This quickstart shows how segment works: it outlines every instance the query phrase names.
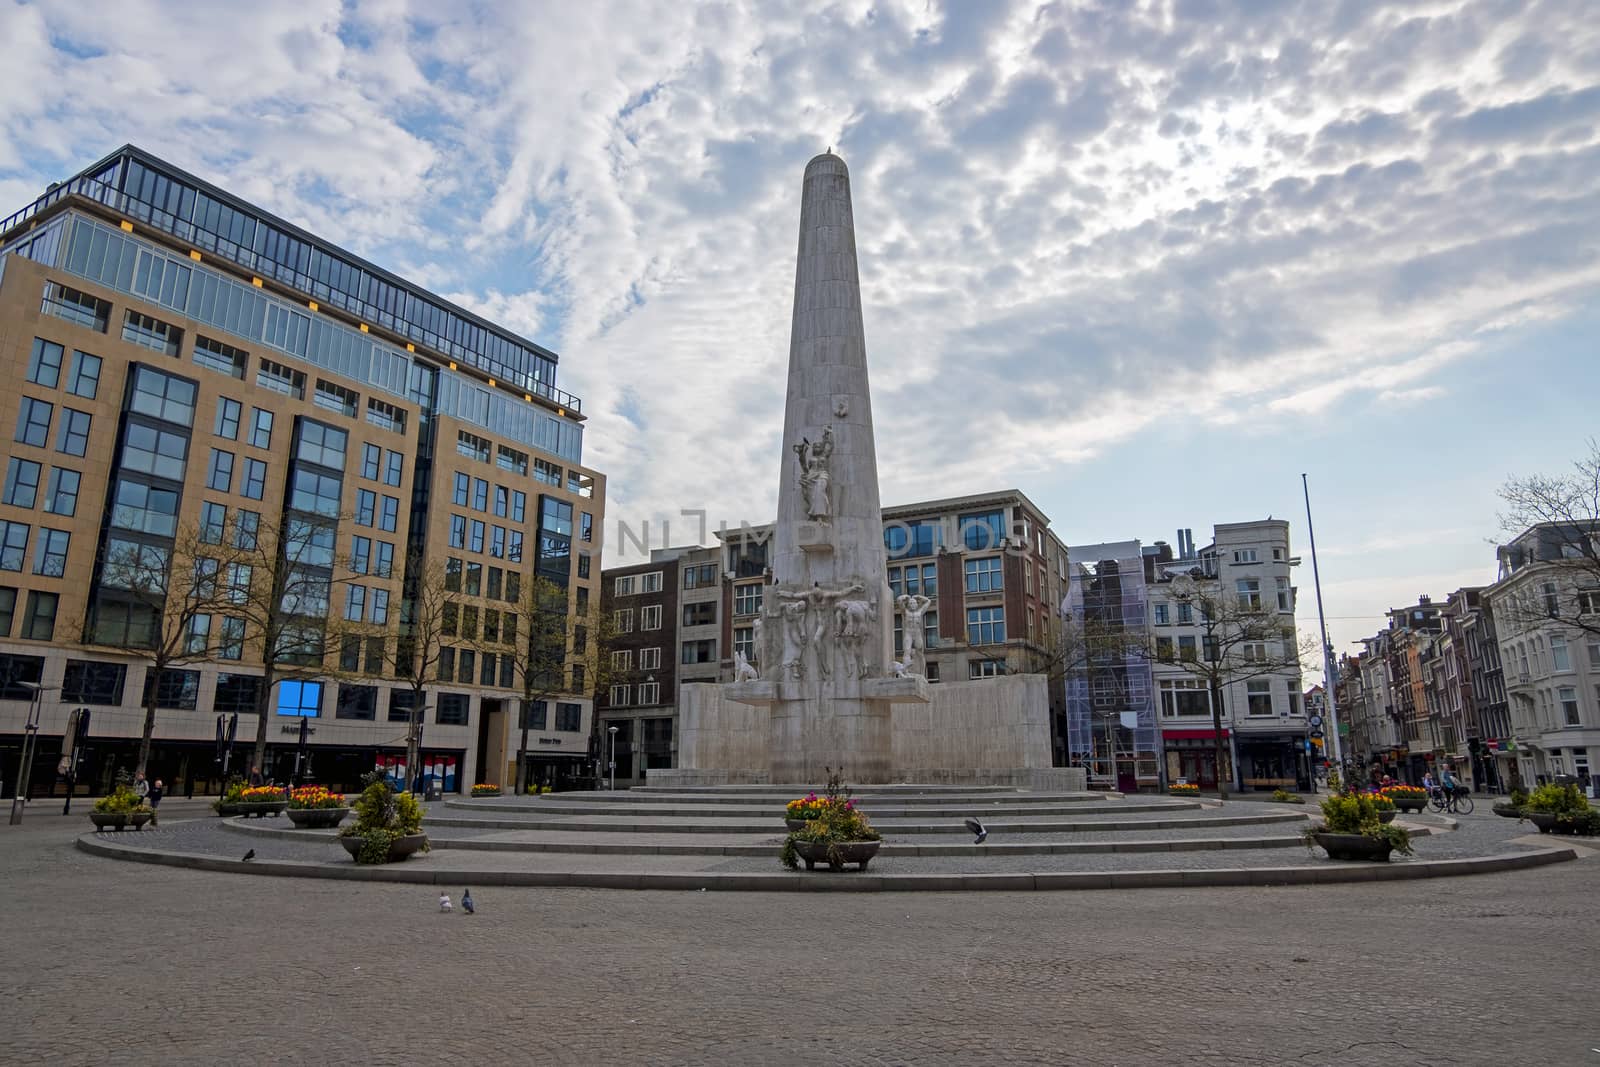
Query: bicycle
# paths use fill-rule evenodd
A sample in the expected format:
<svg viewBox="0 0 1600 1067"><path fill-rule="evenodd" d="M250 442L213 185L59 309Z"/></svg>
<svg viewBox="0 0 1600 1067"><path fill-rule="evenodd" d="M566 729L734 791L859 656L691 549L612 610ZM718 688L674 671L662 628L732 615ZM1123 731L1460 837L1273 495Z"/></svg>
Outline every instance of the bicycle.
<svg viewBox="0 0 1600 1067"><path fill-rule="evenodd" d="M1466 787L1457 785L1452 794L1447 795L1445 788L1441 786L1435 786L1431 793L1430 804L1435 813L1471 814L1473 810L1473 802L1469 791Z"/></svg>

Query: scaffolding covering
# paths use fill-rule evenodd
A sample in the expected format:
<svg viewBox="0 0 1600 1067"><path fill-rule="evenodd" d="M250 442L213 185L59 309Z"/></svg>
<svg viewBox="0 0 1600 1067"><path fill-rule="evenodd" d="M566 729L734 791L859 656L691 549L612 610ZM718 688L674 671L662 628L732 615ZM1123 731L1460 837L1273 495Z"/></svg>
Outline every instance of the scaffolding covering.
<svg viewBox="0 0 1600 1067"><path fill-rule="evenodd" d="M1120 775L1132 774L1145 780L1158 777L1159 737L1151 669L1135 640L1115 640L1121 634L1136 639L1144 635L1148 600L1139 542L1069 549L1070 558L1094 560L1073 565L1066 610L1079 632L1107 636L1106 647L1093 648L1065 675L1070 762L1087 767L1091 779L1115 784Z"/></svg>

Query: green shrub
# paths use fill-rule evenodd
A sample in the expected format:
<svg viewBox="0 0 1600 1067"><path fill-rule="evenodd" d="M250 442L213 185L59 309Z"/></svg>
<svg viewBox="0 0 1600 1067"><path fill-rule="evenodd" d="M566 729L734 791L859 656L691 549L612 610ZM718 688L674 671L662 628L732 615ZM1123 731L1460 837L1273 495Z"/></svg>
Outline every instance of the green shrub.
<svg viewBox="0 0 1600 1067"><path fill-rule="evenodd" d="M1560 815L1578 815L1591 810L1587 800L1579 788L1574 784L1562 785L1547 783L1536 788L1523 806L1528 810Z"/></svg>
<svg viewBox="0 0 1600 1067"><path fill-rule="evenodd" d="M355 822L340 831L341 837L360 837L363 843L356 857L357 863L376 864L387 862L389 848L395 840L419 832L423 816L423 806L411 792L396 794L386 779L379 778L366 786L354 805ZM430 848L424 842L423 852Z"/></svg>
<svg viewBox="0 0 1600 1067"><path fill-rule="evenodd" d="M94 812L105 814L128 814L151 811L150 806L127 784L118 784L110 794L97 800L94 805Z"/></svg>
<svg viewBox="0 0 1600 1067"><path fill-rule="evenodd" d="M1280 788L1274 791L1271 799L1275 802L1284 803L1303 804L1304 800L1300 795L1289 792Z"/></svg>
<svg viewBox="0 0 1600 1067"><path fill-rule="evenodd" d="M1529 796L1527 790L1519 787L1511 791L1509 795L1509 802L1516 807L1524 807L1528 804Z"/></svg>
<svg viewBox="0 0 1600 1067"><path fill-rule="evenodd" d="M1401 855L1412 855L1409 833L1406 829L1393 823L1381 823L1377 809L1370 794L1350 793L1331 796L1323 800L1320 805L1324 820L1323 824L1307 828L1304 839L1309 848L1314 842L1314 833L1321 832L1354 834L1385 839Z"/></svg>

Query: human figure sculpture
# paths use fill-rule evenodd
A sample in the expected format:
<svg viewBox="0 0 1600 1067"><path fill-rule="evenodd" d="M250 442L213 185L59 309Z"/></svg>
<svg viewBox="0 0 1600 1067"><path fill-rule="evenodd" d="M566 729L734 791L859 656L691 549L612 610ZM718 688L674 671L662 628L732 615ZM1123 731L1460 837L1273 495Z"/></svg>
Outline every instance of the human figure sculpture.
<svg viewBox="0 0 1600 1067"><path fill-rule="evenodd" d="M792 448L798 456L801 469L799 486L808 517L814 521L827 522L831 516L831 457L834 447L832 427L825 427L820 442L812 443L806 438Z"/></svg>
<svg viewBox="0 0 1600 1067"><path fill-rule="evenodd" d="M840 639L847 661L847 667L858 677L866 677L867 663L863 653L866 639L872 631L871 624L877 620L876 604L864 599L844 599L837 602L834 609L836 632Z"/></svg>
<svg viewBox="0 0 1600 1067"><path fill-rule="evenodd" d="M752 624L752 640L750 660L754 664L759 666L762 659L762 643L764 631L764 618L758 613Z"/></svg>
<svg viewBox="0 0 1600 1067"><path fill-rule="evenodd" d="M735 682L744 682L757 680L758 673L748 660L742 650L735 650Z"/></svg>
<svg viewBox="0 0 1600 1067"><path fill-rule="evenodd" d="M903 594L897 598L896 603L903 615L902 640L904 660L907 675L926 676L924 616L934 602L930 598L917 594Z"/></svg>
<svg viewBox="0 0 1600 1067"><path fill-rule="evenodd" d="M828 608L836 602L855 593L864 592L864 586L858 581L840 589L830 589L815 585L809 590L774 590L774 596L781 602L786 624L793 617L790 609L797 607L810 615L810 632L800 641L801 651L807 643L812 647L822 678L831 677L830 653L831 647ZM788 657L788 634L786 628L786 662Z"/></svg>
<svg viewBox="0 0 1600 1067"><path fill-rule="evenodd" d="M801 664L807 639L805 624L806 604L802 601L780 603L777 609L782 621L782 639L783 643L782 670L791 677L798 678L801 672Z"/></svg>

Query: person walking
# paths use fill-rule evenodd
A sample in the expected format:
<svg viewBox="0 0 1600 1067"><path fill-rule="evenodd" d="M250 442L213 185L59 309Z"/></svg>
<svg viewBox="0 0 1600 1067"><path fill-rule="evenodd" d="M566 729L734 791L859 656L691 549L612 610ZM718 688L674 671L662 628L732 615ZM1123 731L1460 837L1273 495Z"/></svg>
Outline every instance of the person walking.
<svg viewBox="0 0 1600 1067"><path fill-rule="evenodd" d="M159 805L164 794L164 782L158 778L149 789L146 798L152 809L151 823L152 827L158 826L158 813Z"/></svg>
<svg viewBox="0 0 1600 1067"><path fill-rule="evenodd" d="M260 786L264 784L263 778L259 766L252 765L249 775L249 785L253 787Z"/></svg>

